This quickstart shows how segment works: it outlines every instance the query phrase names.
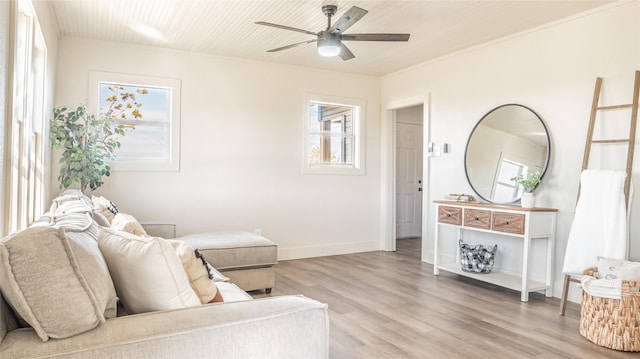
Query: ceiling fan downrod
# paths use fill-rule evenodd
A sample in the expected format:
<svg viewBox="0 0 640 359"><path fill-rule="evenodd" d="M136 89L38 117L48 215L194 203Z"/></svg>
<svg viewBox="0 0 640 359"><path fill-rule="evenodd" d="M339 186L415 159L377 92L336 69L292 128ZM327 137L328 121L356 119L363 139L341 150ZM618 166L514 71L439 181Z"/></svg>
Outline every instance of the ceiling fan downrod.
<svg viewBox="0 0 640 359"><path fill-rule="evenodd" d="M326 31L327 29L328 31L331 27L331 19L334 14L335 16L335 14L337 10L337 6L335 5L326 5L322 6L322 11L327 17L327 21L328 23Z"/></svg>

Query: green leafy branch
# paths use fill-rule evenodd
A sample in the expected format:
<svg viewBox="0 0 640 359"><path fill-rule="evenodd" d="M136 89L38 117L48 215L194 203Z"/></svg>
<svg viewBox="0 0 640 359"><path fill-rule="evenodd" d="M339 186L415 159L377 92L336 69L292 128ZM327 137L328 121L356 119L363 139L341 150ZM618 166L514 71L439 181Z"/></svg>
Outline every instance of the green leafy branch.
<svg viewBox="0 0 640 359"><path fill-rule="evenodd" d="M518 183L523 186L524 192L532 192L541 182L542 175L541 171L540 166L536 166L535 170L529 172L527 177L525 177L521 174L515 177L511 178L511 181Z"/></svg>

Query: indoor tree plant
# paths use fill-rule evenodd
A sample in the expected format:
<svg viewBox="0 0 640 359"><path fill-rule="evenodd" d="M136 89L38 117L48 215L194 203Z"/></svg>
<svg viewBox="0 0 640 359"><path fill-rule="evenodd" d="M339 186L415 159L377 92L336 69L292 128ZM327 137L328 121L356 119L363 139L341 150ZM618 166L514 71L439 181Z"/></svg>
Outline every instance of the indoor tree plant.
<svg viewBox="0 0 640 359"><path fill-rule="evenodd" d="M541 182L542 173L540 167L541 166L536 166L535 170L529 172L526 177L521 174L510 179L521 185L523 189L523 195L521 199L521 203L522 207L526 208L530 208L534 206L535 201L535 197L533 195L533 191Z"/></svg>
<svg viewBox="0 0 640 359"><path fill-rule="evenodd" d="M85 105L80 105L74 109L63 106L53 109L53 117L50 122L50 141L53 149L62 149L60 161L61 166L58 178L60 190L78 185L83 193L89 187L92 191L103 185L103 177L110 175L111 168L109 162L115 160L115 150L121 146L118 139L125 135L127 131L134 129L136 125L116 123L116 119L140 120L142 116L140 109L142 104L136 101L136 94L125 91L124 86L112 85L108 87L111 94L106 100L108 107L101 110L98 115L89 113ZM138 94L147 94L147 89L137 89Z"/></svg>

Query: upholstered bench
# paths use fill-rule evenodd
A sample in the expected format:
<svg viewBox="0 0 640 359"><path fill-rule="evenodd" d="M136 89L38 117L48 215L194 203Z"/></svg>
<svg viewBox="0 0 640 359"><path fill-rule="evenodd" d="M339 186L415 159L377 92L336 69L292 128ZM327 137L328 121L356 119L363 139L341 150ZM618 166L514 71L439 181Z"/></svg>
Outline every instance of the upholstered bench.
<svg viewBox="0 0 640 359"><path fill-rule="evenodd" d="M277 263L277 245L265 237L248 232L210 232L206 233L198 233L184 236L176 239L183 240L199 251L211 265L242 289L246 291L263 290L268 294L275 285L275 273L271 267ZM144 223L143 226L149 235L167 238L175 238L175 225L167 224Z"/></svg>
<svg viewBox="0 0 640 359"><path fill-rule="evenodd" d="M247 232L211 232L209 233L200 233L184 236L179 239L188 243L202 254L209 263L242 289L248 291L262 289L268 294L275 285L275 275L272 266L277 264L277 245L270 240L260 235Z"/></svg>

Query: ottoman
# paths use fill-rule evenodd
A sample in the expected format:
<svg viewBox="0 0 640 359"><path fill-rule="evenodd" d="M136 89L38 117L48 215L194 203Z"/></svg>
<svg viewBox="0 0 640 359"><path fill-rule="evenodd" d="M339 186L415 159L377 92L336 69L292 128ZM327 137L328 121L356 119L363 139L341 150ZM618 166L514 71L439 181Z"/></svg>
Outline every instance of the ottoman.
<svg viewBox="0 0 640 359"><path fill-rule="evenodd" d="M275 284L275 273L271 267L277 263L277 245L265 237L249 232L209 232L193 234L177 238L188 243L199 251L211 265L227 277L240 288L246 291L260 290L264 289L266 293L270 293Z"/></svg>

